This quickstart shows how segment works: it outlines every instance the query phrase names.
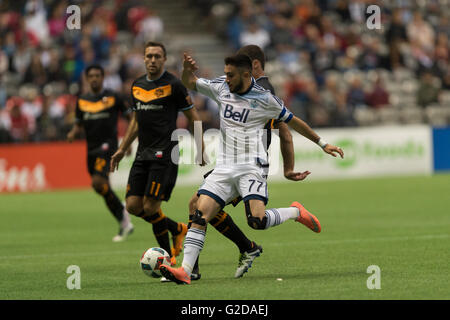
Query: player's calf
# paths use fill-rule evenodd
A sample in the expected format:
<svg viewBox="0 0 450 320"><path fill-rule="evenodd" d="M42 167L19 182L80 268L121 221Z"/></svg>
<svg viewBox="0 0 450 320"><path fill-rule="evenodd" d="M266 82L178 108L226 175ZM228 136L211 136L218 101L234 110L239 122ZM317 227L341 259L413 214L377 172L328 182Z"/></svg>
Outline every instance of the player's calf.
<svg viewBox="0 0 450 320"><path fill-rule="evenodd" d="M190 215L194 215L197 208L197 204L198 198L197 194L195 193L192 197L189 202L189 213Z"/></svg>

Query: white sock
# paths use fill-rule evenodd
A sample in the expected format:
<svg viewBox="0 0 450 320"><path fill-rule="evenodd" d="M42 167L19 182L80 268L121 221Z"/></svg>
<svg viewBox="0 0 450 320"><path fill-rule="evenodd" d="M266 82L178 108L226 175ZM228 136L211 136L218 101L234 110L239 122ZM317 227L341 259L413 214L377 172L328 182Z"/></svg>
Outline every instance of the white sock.
<svg viewBox="0 0 450 320"><path fill-rule="evenodd" d="M191 227L188 231L185 238L184 243L184 256L182 266L186 273L190 276L193 268L203 246L205 240L206 232L205 230L202 230Z"/></svg>
<svg viewBox="0 0 450 320"><path fill-rule="evenodd" d="M130 218L129 214L126 210L124 206L123 213L123 218L120 223L120 227L123 228L127 227L130 223Z"/></svg>
<svg viewBox="0 0 450 320"><path fill-rule="evenodd" d="M130 217L128 211L126 209L126 203L124 202L122 202L123 207L123 217L121 221L120 222L120 227L123 228L127 227L129 225L130 221Z"/></svg>
<svg viewBox="0 0 450 320"><path fill-rule="evenodd" d="M295 219L297 218L299 214L299 210L297 208L293 207L288 207L290 208L282 208L274 209L276 208L268 209L264 212L267 218L266 226L265 228L273 227L281 224L287 220L290 219Z"/></svg>

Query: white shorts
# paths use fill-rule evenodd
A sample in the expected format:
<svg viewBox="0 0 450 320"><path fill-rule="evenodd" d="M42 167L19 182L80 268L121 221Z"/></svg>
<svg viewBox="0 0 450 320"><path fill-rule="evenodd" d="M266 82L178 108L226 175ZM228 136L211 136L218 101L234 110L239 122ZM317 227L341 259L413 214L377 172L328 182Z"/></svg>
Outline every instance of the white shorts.
<svg viewBox="0 0 450 320"><path fill-rule="evenodd" d="M262 200L266 204L268 200L267 180L266 170L255 165L218 166L209 174L200 187L198 193L199 195L204 194L209 196L214 199L223 207L240 195L244 201L252 199Z"/></svg>

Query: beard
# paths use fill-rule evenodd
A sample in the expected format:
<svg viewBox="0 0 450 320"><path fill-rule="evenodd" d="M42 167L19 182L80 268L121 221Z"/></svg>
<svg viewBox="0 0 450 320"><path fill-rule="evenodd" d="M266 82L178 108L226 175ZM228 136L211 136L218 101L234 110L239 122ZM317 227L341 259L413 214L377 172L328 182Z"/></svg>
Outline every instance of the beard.
<svg viewBox="0 0 450 320"><path fill-rule="evenodd" d="M238 84L236 84L236 85L232 90L230 87L230 92L233 93L237 93L241 91L242 91L243 87L243 82L241 78Z"/></svg>
<svg viewBox="0 0 450 320"><path fill-rule="evenodd" d="M90 86L92 91L97 92L101 90L101 84L99 83L91 83Z"/></svg>
<svg viewBox="0 0 450 320"><path fill-rule="evenodd" d="M156 66L148 66L147 68L147 72L151 75L155 75L159 74L160 70L161 69Z"/></svg>

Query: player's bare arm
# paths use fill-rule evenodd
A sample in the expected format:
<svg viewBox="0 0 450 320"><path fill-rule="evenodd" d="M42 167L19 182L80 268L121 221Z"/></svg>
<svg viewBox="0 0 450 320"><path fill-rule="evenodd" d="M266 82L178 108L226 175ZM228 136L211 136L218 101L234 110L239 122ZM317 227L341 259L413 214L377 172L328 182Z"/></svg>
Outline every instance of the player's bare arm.
<svg viewBox="0 0 450 320"><path fill-rule="evenodd" d="M133 117L132 118L132 113L128 112L124 115L124 117L126 121L126 128L128 129L129 126ZM131 155L132 151L131 147L130 149L129 147L126 151L126 155L127 157Z"/></svg>
<svg viewBox="0 0 450 320"><path fill-rule="evenodd" d="M309 126L309 125L299 118L294 116L288 123L289 126L302 135L317 144L319 143L320 138ZM324 151L325 152L335 157L339 154L342 159L344 157L344 153L342 149L333 145L327 143L326 145L321 146Z"/></svg>
<svg viewBox="0 0 450 320"><path fill-rule="evenodd" d="M67 137L67 141L72 143L76 136L80 134L82 130L82 128L81 124L77 123L75 123L70 131L68 132Z"/></svg>
<svg viewBox="0 0 450 320"><path fill-rule="evenodd" d="M128 127L125 135L118 149L111 158L110 172L114 172L118 167L119 163L122 159L129 148L138 135L138 124L136 120L136 116L135 112L133 112L131 120Z"/></svg>
<svg viewBox="0 0 450 320"><path fill-rule="evenodd" d="M279 130L280 143L280 147L283 159L284 175L286 179L296 181L300 181L305 179L310 173L309 171L299 172L294 172L294 161L295 163L294 154L294 150L292 136L287 125L283 122L279 122L274 125L275 128Z"/></svg>
<svg viewBox="0 0 450 320"><path fill-rule="evenodd" d="M196 61L190 56L185 53L184 54L183 69L181 78L183 85L187 88L191 90L196 90L196 82L198 78L196 77L194 73L198 68L197 64L196 66Z"/></svg>
<svg viewBox="0 0 450 320"><path fill-rule="evenodd" d="M200 123L201 125L201 120L195 107L195 106L190 109L183 111L184 115L188 118L190 126L194 127L194 122ZM200 162L200 166L203 166L207 164L207 161L205 152L205 147L203 137L203 130L200 126L201 134L201 146L199 142L200 141L195 140L197 150L201 150L202 157ZM200 157L200 154L196 156Z"/></svg>

